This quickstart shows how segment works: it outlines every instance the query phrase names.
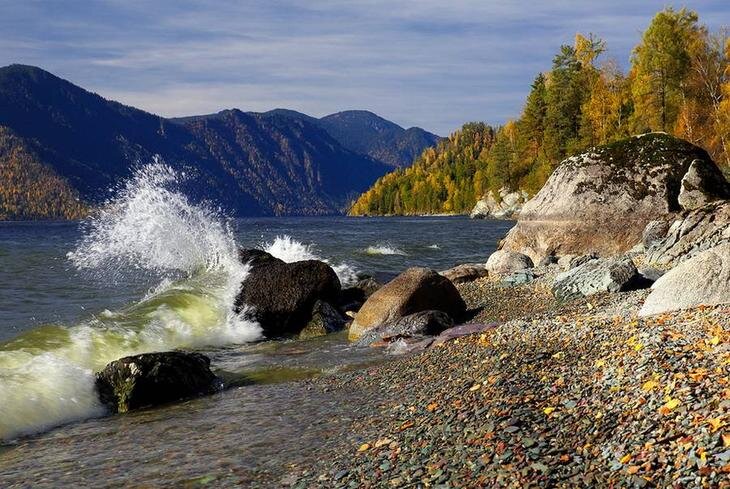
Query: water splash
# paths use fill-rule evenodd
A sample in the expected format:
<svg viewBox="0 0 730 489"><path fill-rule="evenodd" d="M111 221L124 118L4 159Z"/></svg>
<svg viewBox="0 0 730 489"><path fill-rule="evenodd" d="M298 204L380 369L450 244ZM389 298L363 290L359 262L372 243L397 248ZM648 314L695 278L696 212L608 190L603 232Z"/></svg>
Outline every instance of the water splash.
<svg viewBox="0 0 730 489"><path fill-rule="evenodd" d="M305 244L287 235L277 236L272 242L261 245L265 251L287 263L309 260L318 260L329 264L335 272L340 280L341 284L345 287L356 283L358 279L357 270L352 266L344 262L338 264L334 264L329 260L320 256L318 251L313 244Z"/></svg>
<svg viewBox="0 0 730 489"><path fill-rule="evenodd" d="M158 160L138 170L102 208L98 213L83 223L84 236L68 257L76 267L112 284L131 273L153 277L160 282L140 301L116 311L102 311L99 315L71 327L52 325L39 328L0 345L0 440L49 428L70 421L103 414L104 410L97 399L93 374L109 362L127 355L179 348L194 348L252 341L262 336L259 325L242 319L232 311L232 304L249 270L238 261L236 244L226 221L217 213L205 206L193 204L177 190L178 174Z"/></svg>
<svg viewBox="0 0 730 489"><path fill-rule="evenodd" d="M405 256L408 254L400 249L396 247L389 244L376 244L378 245L370 246L365 249L365 253L369 255L398 255Z"/></svg>

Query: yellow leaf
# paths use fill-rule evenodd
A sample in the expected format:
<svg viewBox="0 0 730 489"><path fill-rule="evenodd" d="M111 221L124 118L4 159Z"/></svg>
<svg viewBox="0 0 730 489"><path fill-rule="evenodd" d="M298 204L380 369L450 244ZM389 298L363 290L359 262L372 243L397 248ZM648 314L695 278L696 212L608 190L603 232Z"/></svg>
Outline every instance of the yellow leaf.
<svg viewBox="0 0 730 489"><path fill-rule="evenodd" d="M670 399L665 405L666 408L672 410L679 406L682 403L677 399Z"/></svg>
<svg viewBox="0 0 730 489"><path fill-rule="evenodd" d="M367 451L370 447L371 446L367 443L363 443L358 449L358 452L362 452Z"/></svg>
<svg viewBox="0 0 730 489"><path fill-rule="evenodd" d="M556 408L554 407L547 407L543 409L544 414L549 415L553 412L554 412Z"/></svg>
<svg viewBox="0 0 730 489"><path fill-rule="evenodd" d="M711 344L716 346L717 345L720 343L720 338L719 336L715 336L711 338L710 342Z"/></svg>
<svg viewBox="0 0 730 489"><path fill-rule="evenodd" d="M642 390L646 392L650 391L656 388L660 384L654 380L649 380L642 385Z"/></svg>
<svg viewBox="0 0 730 489"><path fill-rule="evenodd" d="M641 350L644 346L642 343L638 342L633 345L634 350L637 351Z"/></svg>
<svg viewBox="0 0 730 489"><path fill-rule="evenodd" d="M620 463L622 464L626 464L628 462L632 459L632 455L630 454L628 454L626 455L620 459Z"/></svg>
<svg viewBox="0 0 730 489"><path fill-rule="evenodd" d="M726 447L730 447L730 432L726 433L724 433L722 434L723 446Z"/></svg>
<svg viewBox="0 0 730 489"><path fill-rule="evenodd" d="M599 367L603 367L605 364L605 360L598 360L597 362L596 360L595 366L601 368Z"/></svg>
<svg viewBox="0 0 730 489"><path fill-rule="evenodd" d="M724 425L723 421L719 418L713 418L708 420L709 425L710 424L713 433L717 431L719 429Z"/></svg>

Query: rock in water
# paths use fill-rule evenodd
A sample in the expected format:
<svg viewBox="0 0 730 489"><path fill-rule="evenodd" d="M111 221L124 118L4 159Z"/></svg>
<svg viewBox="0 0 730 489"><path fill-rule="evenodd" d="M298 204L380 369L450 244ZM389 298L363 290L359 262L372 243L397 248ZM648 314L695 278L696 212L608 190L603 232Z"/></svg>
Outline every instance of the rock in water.
<svg viewBox="0 0 730 489"><path fill-rule="evenodd" d="M362 305L373 293L383 286L371 276L360 280L352 286L344 289L341 291L339 304L340 309L344 312L351 311L358 311Z"/></svg>
<svg viewBox="0 0 730 489"><path fill-rule="evenodd" d="M96 375L96 385L100 400L113 412L126 412L137 409L213 393L218 389L218 379L210 370L210 360L203 354L172 351L170 352L150 353L126 357L112 362Z"/></svg>
<svg viewBox="0 0 730 489"><path fill-rule="evenodd" d="M662 237L656 237L646 249L646 259L647 263L663 267L674 266L696 255L701 252L730 241L730 201L717 201L686 213L681 216L666 223L667 230Z"/></svg>
<svg viewBox="0 0 730 489"><path fill-rule="evenodd" d="M603 292L617 292L649 287L649 285L639 273L631 259L627 257L622 257L617 259L595 259L562 273L556 277L552 290L556 298L561 301L568 300Z"/></svg>
<svg viewBox="0 0 730 489"><path fill-rule="evenodd" d="M459 293L451 281L432 270L425 268L414 267L407 270L375 292L365 303L355 317L349 331L349 338L352 342L358 339L366 332L381 325L418 312L429 310L443 311L453 318L458 319L464 314L466 307L464 302Z"/></svg>
<svg viewBox="0 0 730 489"><path fill-rule="evenodd" d="M663 218L668 214L681 210L678 200L682 180L692 163L711 172L716 171L715 165L704 150L687 142L662 133L652 133L615 142L566 159L557 168L540 191L523 207L516 226L512 228L502 243L502 249L527 254L536 262L546 255L584 254L595 252L605 257L625 253L638 243L648 222Z"/></svg>
<svg viewBox="0 0 730 489"><path fill-rule="evenodd" d="M386 323L368 331L358 340L358 344L362 346L367 346L379 340L395 337L408 337L431 336L436 335L447 329L453 327L454 323L452 318L446 312L431 310L423 311L399 318L391 322Z"/></svg>
<svg viewBox="0 0 730 489"><path fill-rule="evenodd" d="M481 264L462 264L447 270L438 272L443 276L449 279L452 283L457 284L474 281L476 279L488 276L488 272L485 265Z"/></svg>
<svg viewBox="0 0 730 489"><path fill-rule="evenodd" d="M490 274L501 276L509 275L519 270L529 269L534 267L534 263L528 256L521 253L513 252L502 250L497 250L489 256L486 264L486 268Z"/></svg>
<svg viewBox="0 0 730 489"><path fill-rule="evenodd" d="M521 190L515 191L510 191L504 187L498 191L499 200L490 192L483 196L476 204L470 214L470 218L481 219L487 219L491 218L498 219L509 219L517 215L521 210L524 203L528 201L529 197L527 193Z"/></svg>
<svg viewBox="0 0 730 489"><path fill-rule="evenodd" d="M652 291L648 297L639 313L640 316L648 316L670 311L695 307L699 305L710 305L730 303L730 243L726 243L698 254L692 258L681 263L657 280L652 287Z"/></svg>
<svg viewBox="0 0 730 489"><path fill-rule="evenodd" d="M337 309L325 302L318 300L315 304L312 311L311 318L307 324L299 334L300 339L304 339L317 337L342 330L345 327L346 321Z"/></svg>
<svg viewBox="0 0 730 489"><path fill-rule="evenodd" d="M678 201L682 208L686 210L694 210L714 201L730 199L730 186L718 168L713 165L707 165L701 160L694 160L690 166L687 172L682 179L680 192L678 197Z"/></svg>
<svg viewBox="0 0 730 489"><path fill-rule="evenodd" d="M246 305L251 308L244 313L261 324L264 333L268 338L292 334L298 334L311 319L314 305L318 299L331 304L338 304L341 286L337 276L330 266L323 262L315 260L286 263L262 251L256 250L241 251L242 259L251 266L249 275L244 281L235 304L236 310L241 311Z"/></svg>

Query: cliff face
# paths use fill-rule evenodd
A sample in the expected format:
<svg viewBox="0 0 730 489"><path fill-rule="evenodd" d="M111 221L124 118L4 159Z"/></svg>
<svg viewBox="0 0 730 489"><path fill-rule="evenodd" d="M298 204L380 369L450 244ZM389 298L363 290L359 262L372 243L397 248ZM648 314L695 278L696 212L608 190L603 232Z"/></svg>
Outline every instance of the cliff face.
<svg viewBox="0 0 730 489"><path fill-rule="evenodd" d="M502 244L503 249L525 253L535 261L549 255L596 253L600 255L612 255L626 251L639 243L647 223L682 210L679 202L682 180L693 163L714 179L724 182L724 177L705 151L685 141L660 133L653 133L619 141L564 160L550 177L543 188L522 208L517 225L508 233Z"/></svg>

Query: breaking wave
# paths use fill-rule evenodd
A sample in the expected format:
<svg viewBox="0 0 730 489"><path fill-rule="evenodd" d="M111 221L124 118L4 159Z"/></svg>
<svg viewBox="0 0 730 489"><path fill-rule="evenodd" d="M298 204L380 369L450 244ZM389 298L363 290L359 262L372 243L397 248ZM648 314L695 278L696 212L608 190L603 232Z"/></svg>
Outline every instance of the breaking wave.
<svg viewBox="0 0 730 489"><path fill-rule="evenodd" d="M370 246L365 249L365 253L371 255L400 255L405 256L408 254L397 247L387 244L376 244L378 245Z"/></svg>
<svg viewBox="0 0 730 489"><path fill-rule="evenodd" d="M262 244L263 249L275 257L289 263L308 260L319 260L329 264L335 272L343 286L348 286L354 284L358 279L357 270L352 266L346 263L333 264L330 260L321 257L313 244L305 244L287 235L278 236L271 242Z"/></svg>

